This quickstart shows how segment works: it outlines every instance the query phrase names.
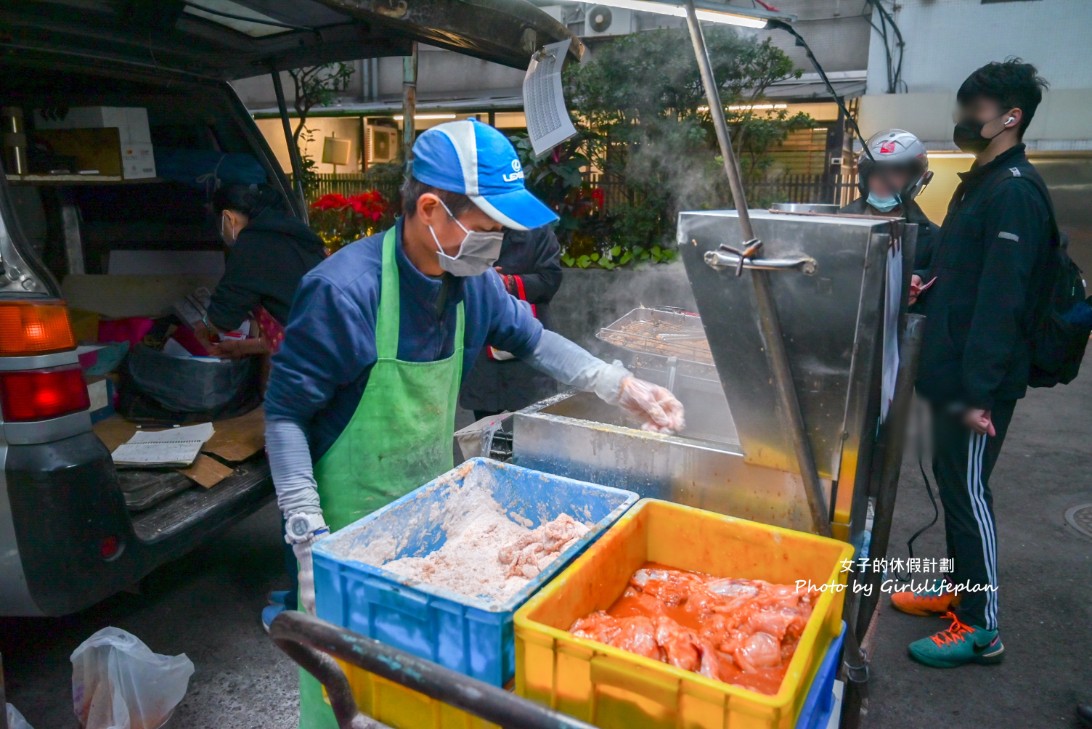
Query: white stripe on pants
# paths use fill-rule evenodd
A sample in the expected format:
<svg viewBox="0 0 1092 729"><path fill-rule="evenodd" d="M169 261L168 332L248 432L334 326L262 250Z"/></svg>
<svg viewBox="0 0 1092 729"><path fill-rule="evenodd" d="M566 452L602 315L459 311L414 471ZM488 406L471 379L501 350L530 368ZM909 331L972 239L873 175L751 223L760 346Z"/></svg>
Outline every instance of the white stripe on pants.
<svg viewBox="0 0 1092 729"><path fill-rule="evenodd" d="M997 628L997 596L996 589L998 585L996 562L996 538L993 518L985 498L982 480L982 460L988 441L988 436L984 434L972 433L968 440L967 487L975 519L978 525L983 551L983 557L991 587L986 593L985 628L993 630Z"/></svg>

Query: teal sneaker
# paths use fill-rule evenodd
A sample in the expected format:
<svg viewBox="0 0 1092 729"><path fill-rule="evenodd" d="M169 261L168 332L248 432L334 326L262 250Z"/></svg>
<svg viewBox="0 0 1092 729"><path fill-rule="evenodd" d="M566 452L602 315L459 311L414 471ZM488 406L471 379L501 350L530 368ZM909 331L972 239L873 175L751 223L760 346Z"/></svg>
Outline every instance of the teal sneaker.
<svg viewBox="0 0 1092 729"><path fill-rule="evenodd" d="M969 663L996 664L1002 661L1004 649L997 630L989 630L968 625L959 620L954 613L948 612L943 617L952 620L952 624L945 630L939 632L932 636L915 641L909 645L910 656L915 660L930 667L949 668L961 666Z"/></svg>

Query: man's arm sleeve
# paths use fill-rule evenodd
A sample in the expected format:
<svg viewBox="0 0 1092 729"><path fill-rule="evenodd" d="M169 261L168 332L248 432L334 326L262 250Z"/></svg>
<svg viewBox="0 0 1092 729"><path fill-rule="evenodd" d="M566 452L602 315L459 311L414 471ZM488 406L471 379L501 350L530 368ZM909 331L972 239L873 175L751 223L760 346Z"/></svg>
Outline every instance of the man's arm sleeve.
<svg viewBox="0 0 1092 729"><path fill-rule="evenodd" d="M291 312L282 348L274 358L265 401L267 450L279 504L284 513L318 510L319 505L306 428L314 416L331 401L338 389L356 380L366 368L375 362L374 325L362 313L359 306L346 298L338 288L321 277L308 276L303 279Z"/></svg>
<svg viewBox="0 0 1092 729"><path fill-rule="evenodd" d="M995 394L1020 347L1026 346L1026 324L1029 288L1034 267L1049 243L1049 213L1037 189L1030 183L1020 179L1012 179L1001 184L985 212L984 241L986 253L973 316L963 358L963 383L969 407L986 410L992 409Z"/></svg>
<svg viewBox="0 0 1092 729"><path fill-rule="evenodd" d="M630 373L618 362L609 364L595 357L578 345L551 331L545 330L534 349L524 360L533 367L561 382L582 391L595 392L598 397L610 404L617 404L621 391L621 383Z"/></svg>
<svg viewBox="0 0 1092 729"><path fill-rule="evenodd" d="M270 417L266 421L265 432L266 448L276 490L278 506L284 515L300 512L321 513L320 501L313 473L313 465L307 436L303 426L293 419Z"/></svg>

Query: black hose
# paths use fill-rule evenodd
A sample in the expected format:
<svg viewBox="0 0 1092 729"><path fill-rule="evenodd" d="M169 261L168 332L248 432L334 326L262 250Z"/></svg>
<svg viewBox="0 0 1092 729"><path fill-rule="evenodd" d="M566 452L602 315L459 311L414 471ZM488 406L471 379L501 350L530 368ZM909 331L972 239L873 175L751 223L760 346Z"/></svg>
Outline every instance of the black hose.
<svg viewBox="0 0 1092 729"><path fill-rule="evenodd" d="M837 92L807 42L791 24L777 19L771 19L768 24L769 29L781 29L793 36L799 46L803 48L829 93L850 125L857 138L861 143L865 153L871 162L876 161L867 145L867 141L863 136L855 118L850 114L843 99Z"/></svg>
<svg viewBox="0 0 1092 729"><path fill-rule="evenodd" d="M924 468L924 446L925 436L920 415L917 419L917 450L919 470L925 486L926 491L934 511L931 521L916 531L908 540L906 544L909 559L914 559L913 545L917 538L936 524L939 520L940 510L929 479ZM895 579L902 582L909 582L912 577L908 566L906 572L902 574L893 571ZM920 407L917 412L921 413Z"/></svg>
<svg viewBox="0 0 1092 729"><path fill-rule="evenodd" d="M885 26L889 23L897 39L897 47L899 50L899 59L893 77L889 74L889 92L896 93L901 79L901 73L904 54L905 42L900 30L893 17L890 12L883 5L881 0L869 0L870 3L876 7L881 17L881 21ZM889 55L889 70L890 72L890 53ZM885 47L887 42L885 32Z"/></svg>

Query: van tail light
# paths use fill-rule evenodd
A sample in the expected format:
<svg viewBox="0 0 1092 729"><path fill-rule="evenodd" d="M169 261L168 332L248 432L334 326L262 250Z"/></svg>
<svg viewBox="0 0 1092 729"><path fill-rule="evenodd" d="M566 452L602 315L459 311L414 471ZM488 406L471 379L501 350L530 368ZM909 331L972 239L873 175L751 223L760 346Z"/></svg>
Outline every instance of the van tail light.
<svg viewBox="0 0 1092 729"><path fill-rule="evenodd" d="M23 422L49 419L76 412L89 409L90 403L87 387L81 370L78 366L43 370L0 372L0 405L6 422Z"/></svg>
<svg viewBox="0 0 1092 729"><path fill-rule="evenodd" d="M0 356L36 355L75 349L76 342L69 318L67 306L61 301L41 302L21 300L0 303Z"/></svg>

